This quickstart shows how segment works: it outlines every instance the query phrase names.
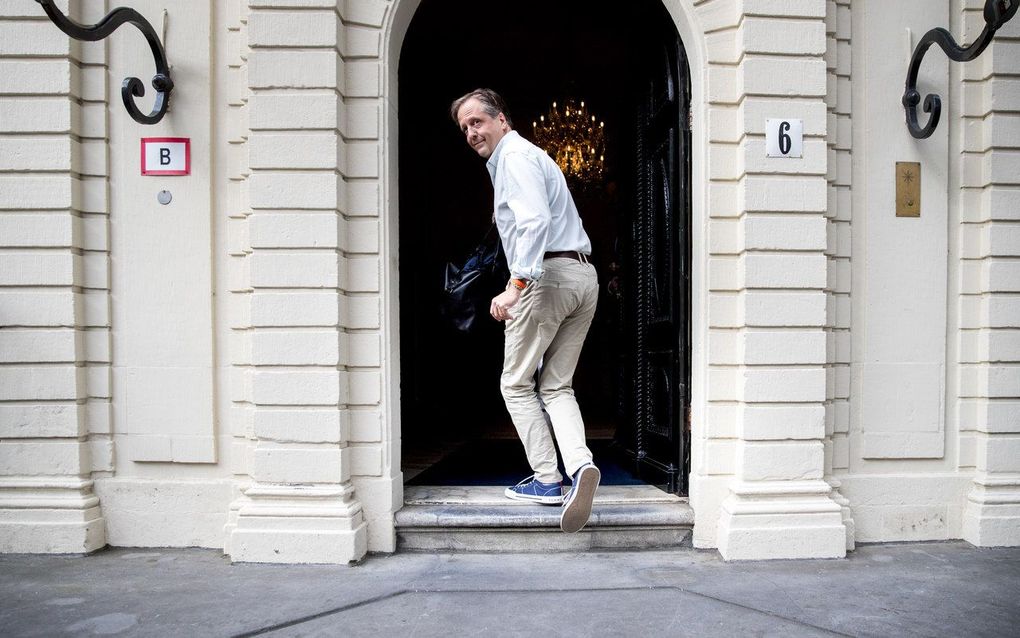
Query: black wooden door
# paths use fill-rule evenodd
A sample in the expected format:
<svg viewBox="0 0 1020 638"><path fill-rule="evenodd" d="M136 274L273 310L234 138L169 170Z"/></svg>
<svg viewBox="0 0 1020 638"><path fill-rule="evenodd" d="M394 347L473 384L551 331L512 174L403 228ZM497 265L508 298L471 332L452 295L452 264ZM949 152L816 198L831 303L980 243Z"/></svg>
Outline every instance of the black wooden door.
<svg viewBox="0 0 1020 638"><path fill-rule="evenodd" d="M639 106L636 113L634 199L625 234L629 234L626 254L620 256L623 264L624 350L623 414L628 424L623 442L642 477L673 492L687 492L690 343L690 255L689 251L690 169L689 91L686 61L679 40L674 37L658 48L655 57L658 64L641 84Z"/></svg>

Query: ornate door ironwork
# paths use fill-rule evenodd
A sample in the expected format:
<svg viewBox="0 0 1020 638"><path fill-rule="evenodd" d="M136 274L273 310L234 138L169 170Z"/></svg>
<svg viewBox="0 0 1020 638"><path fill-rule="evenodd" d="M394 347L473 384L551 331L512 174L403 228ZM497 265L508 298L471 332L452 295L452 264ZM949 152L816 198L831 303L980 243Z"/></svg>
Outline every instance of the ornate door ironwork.
<svg viewBox="0 0 1020 638"><path fill-rule="evenodd" d="M907 126L912 136L918 139L924 139L931 136L939 123L941 114L941 98L936 94L928 94L923 101L923 110L931 116L923 128L918 121L917 108L921 101L920 94L917 88L917 79L924 56L933 44L937 44L951 60L958 62L969 62L979 57L991 42L997 30L1014 17L1020 8L1020 0L986 0L983 11L985 26L978 38L968 46L962 47L957 43L950 32L943 28L934 28L926 33L916 47L911 58L902 103L905 109Z"/></svg>
<svg viewBox="0 0 1020 638"><path fill-rule="evenodd" d="M690 100L686 59L678 38L673 35L657 51L657 65L645 82L637 117L635 199L629 226L629 249L624 260L625 304L627 348L625 402L630 437L622 442L632 454L638 473L653 483L664 485L669 492L687 491L687 412L689 404L690 354L689 310L690 306L690 134L688 116Z"/></svg>
<svg viewBox="0 0 1020 638"><path fill-rule="evenodd" d="M150 125L158 123L166 113L169 107L170 96L174 86L163 45L152 26L143 16L133 9L125 7L119 7L114 9L95 25L83 25L64 15L53 0L36 0L53 23L69 37L83 41L98 41L104 39L125 23L132 24L141 31L152 52L157 72L152 81L152 85L156 92L156 98L152 111L148 114L142 113L135 104L134 97L143 97L145 93L144 83L136 77L126 77L122 84L122 99L125 107L132 119L141 124Z"/></svg>

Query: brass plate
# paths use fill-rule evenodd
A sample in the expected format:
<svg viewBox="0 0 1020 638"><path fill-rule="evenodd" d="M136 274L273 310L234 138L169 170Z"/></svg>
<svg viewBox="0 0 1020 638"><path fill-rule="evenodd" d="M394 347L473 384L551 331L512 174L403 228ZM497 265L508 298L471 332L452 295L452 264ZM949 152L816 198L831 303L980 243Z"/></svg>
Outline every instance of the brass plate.
<svg viewBox="0 0 1020 638"><path fill-rule="evenodd" d="M896 217L920 217L921 175L920 162L896 162Z"/></svg>

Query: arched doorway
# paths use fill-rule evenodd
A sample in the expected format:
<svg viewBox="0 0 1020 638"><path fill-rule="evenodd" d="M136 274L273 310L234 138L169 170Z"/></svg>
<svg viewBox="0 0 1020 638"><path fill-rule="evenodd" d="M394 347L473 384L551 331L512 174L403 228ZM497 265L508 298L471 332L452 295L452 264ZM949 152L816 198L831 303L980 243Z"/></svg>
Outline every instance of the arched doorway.
<svg viewBox="0 0 1020 638"><path fill-rule="evenodd" d="M593 259L601 278L600 306L578 369L575 386L597 463L617 469L607 474L609 481L652 482L671 492L686 492L687 452L686 411L690 401L690 193L689 78L684 51L671 19L659 2L636 2L601 12L581 0L552 3L518 2L500 8L500 16L487 19L475 4L449 0L423 0L404 39L399 72L401 411L403 472L410 483L454 485L498 485L518 480L529 471L498 390L502 348L501 326L493 322L478 334L460 335L444 324L437 311L444 262L463 258L486 232L491 212L491 188L484 164L465 143L447 113L450 100L479 85L494 88L506 97L517 129L528 138L532 122L556 100L583 99L606 125L606 174L603 182L573 192L593 245Z"/></svg>

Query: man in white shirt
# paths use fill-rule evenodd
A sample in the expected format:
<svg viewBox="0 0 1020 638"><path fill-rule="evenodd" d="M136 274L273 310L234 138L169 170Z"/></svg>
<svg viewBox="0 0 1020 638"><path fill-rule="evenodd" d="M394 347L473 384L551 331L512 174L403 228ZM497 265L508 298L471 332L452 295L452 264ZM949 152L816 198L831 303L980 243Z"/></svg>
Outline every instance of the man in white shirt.
<svg viewBox="0 0 1020 638"><path fill-rule="evenodd" d="M501 389L505 402L535 475L504 491L509 498L547 504L562 504L561 527L566 532L577 532L587 523L600 476L585 441L584 425L572 388L573 374L597 305L598 285L595 269L588 259L592 248L561 170L545 152L515 132L501 96L488 89L478 89L452 102L451 115L471 147L485 160L494 188L494 216L512 276L505 290L491 301L490 312L496 320L505 321L505 347ZM564 497L553 438L543 412L543 403L573 486Z"/></svg>

